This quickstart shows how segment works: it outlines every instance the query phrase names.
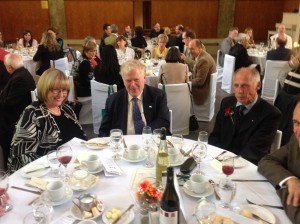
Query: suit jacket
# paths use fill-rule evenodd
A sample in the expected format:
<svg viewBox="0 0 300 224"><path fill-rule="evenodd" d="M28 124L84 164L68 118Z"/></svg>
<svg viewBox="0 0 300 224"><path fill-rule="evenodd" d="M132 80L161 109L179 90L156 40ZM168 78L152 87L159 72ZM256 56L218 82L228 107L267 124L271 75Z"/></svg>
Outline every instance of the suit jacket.
<svg viewBox="0 0 300 224"><path fill-rule="evenodd" d="M202 52L196 57L191 80L192 84L192 93L195 104L200 105L204 103L207 98L209 94L210 88L210 77L212 73L216 72L216 65L214 60L210 54L203 50L202 51Z"/></svg>
<svg viewBox="0 0 300 224"><path fill-rule="evenodd" d="M20 115L27 105L31 103L31 91L36 88L35 83L32 76L26 68L22 67L14 72L11 76L9 80L4 88L0 94L0 135L6 133L13 134L17 120L18 120Z"/></svg>
<svg viewBox="0 0 300 224"><path fill-rule="evenodd" d="M109 136L111 129L121 129L124 135L127 134L128 103L128 93L125 88L108 97L105 108L105 114L102 121L99 131L99 136ZM167 106L167 101L166 94L161 90L157 88L152 87L145 85L143 92L143 103L144 115L148 126L150 126L152 130L159 128L164 127L169 130L170 121L169 114L169 110Z"/></svg>
<svg viewBox="0 0 300 224"><path fill-rule="evenodd" d="M232 47L231 47L229 51L229 55L234 56L236 58L235 65L235 71L242 67L247 67L253 63L248 55L247 50L244 46L238 43L239 44L236 44Z"/></svg>
<svg viewBox="0 0 300 224"><path fill-rule="evenodd" d="M276 48L278 49L271 50L267 52L267 55L266 60L275 60L284 61L288 61L290 60L291 50L287 48L281 47Z"/></svg>
<svg viewBox="0 0 300 224"><path fill-rule="evenodd" d="M228 96L222 100L220 109L217 115L213 131L209 137L209 144L231 151L239 155L253 163L257 164L262 157L270 152L270 147L272 143L278 127L281 115L280 111L275 107L259 97L256 103L247 114L240 119L237 117L238 112L235 108L237 101L235 96ZM225 114L225 109L228 109L229 107L233 113L232 116Z"/></svg>
<svg viewBox="0 0 300 224"><path fill-rule="evenodd" d="M290 140L288 144L275 151L271 154L269 154L262 158L258 165L258 171L267 178L274 187L278 189L277 193L281 200L283 206L288 216L293 223L300 223L300 214L299 205L296 209L292 206L287 206L286 202L288 194L288 188L283 188L279 189L279 183L286 178L290 176L295 176L300 178L300 171L299 167L300 161L300 153L299 142L294 134Z"/></svg>
<svg viewBox="0 0 300 224"><path fill-rule="evenodd" d="M178 46L181 53L185 52L184 51L184 45L185 45L183 41L182 40L182 33L180 34L176 37L176 46Z"/></svg>

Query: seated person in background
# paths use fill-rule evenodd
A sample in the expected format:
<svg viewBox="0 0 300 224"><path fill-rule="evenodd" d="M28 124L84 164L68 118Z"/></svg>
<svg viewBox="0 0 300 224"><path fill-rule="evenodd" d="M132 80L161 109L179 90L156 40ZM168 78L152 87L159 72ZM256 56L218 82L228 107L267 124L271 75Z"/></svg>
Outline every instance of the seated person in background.
<svg viewBox="0 0 300 224"><path fill-rule="evenodd" d="M127 60L121 67L121 74L126 88L112 95L109 96L106 102L105 111L99 131L99 136L110 136L110 129L121 129L124 135L137 134L141 134L144 126L150 126L152 130L163 127L169 130L170 121L169 112L166 95L163 91L157 88L151 87L145 84L146 79L145 74L145 65L137 60Z"/></svg>
<svg viewBox="0 0 300 224"><path fill-rule="evenodd" d="M86 139L85 135L80 125L77 120L74 112L68 105L64 103L67 100L70 86L69 81L65 74L59 70L52 68L50 68L43 73L38 82L37 87L37 93L39 100L34 102L26 108L18 121L12 141L10 155L8 161L8 169L10 173L12 173L20 168L46 154L50 151L55 150L61 145L71 140L72 138L77 137L81 139Z"/></svg>
<svg viewBox="0 0 300 224"><path fill-rule="evenodd" d="M142 54L143 50L147 47L147 43L144 37L143 36L143 28L141 26L137 26L136 28L135 26L135 37L131 39L131 44L132 46L135 51L136 52L140 55Z"/></svg>
<svg viewBox="0 0 300 224"><path fill-rule="evenodd" d="M166 63L161 65L159 72L158 81L159 83L166 84L175 84L186 83L188 80L188 69L187 65L180 63L181 61L180 53L179 49L175 47L171 47L168 51L167 55L166 56Z"/></svg>
<svg viewBox="0 0 300 224"><path fill-rule="evenodd" d="M104 23L103 26L103 30L104 32L101 38L100 37L100 41L99 52L103 51L102 50L105 46L105 41L104 43L105 38L109 36L111 33L111 28L109 23Z"/></svg>
<svg viewBox="0 0 300 224"><path fill-rule="evenodd" d="M186 30L188 31L184 31L182 35L182 41L185 45L184 53L181 53L181 59L188 65L189 69L189 71L193 72L194 63L195 65L195 60L191 55L189 49L189 45L190 41L196 38L196 36L195 32L191 30Z"/></svg>
<svg viewBox="0 0 300 224"><path fill-rule="evenodd" d="M50 60L56 60L62 58L63 58L63 52L56 40L51 33L43 33L42 39L40 44L33 58L34 61L39 61L38 65L39 67L36 72L37 75L41 75L44 71L50 68Z"/></svg>
<svg viewBox="0 0 300 224"><path fill-rule="evenodd" d="M126 61L130 59L134 59L135 55L135 53L133 49L129 47L128 46L128 42L126 38L123 36L121 35L117 37L116 42L117 43L116 48L117 55L120 66L121 65Z"/></svg>
<svg viewBox="0 0 300 224"><path fill-rule="evenodd" d="M293 114L293 120L294 134L291 138L287 145L285 145L279 149L270 154L266 155L258 164L258 171L267 178L270 182L275 188L276 192L280 199L286 213L292 223L300 223L300 206L299 208L300 200L300 171L299 167L300 161L300 105L299 100Z"/></svg>
<svg viewBox="0 0 300 224"><path fill-rule="evenodd" d="M223 40L221 44L220 51L219 61L219 65L222 67L224 66L224 62L225 54L228 54L231 47L232 47L236 44L238 35L238 28L236 27L231 27L229 30L228 37Z"/></svg>
<svg viewBox="0 0 300 224"><path fill-rule="evenodd" d="M94 79L95 74L98 74L100 70L101 63L100 59L96 56L97 46L95 42L91 41L90 41L83 45L82 53L80 57L78 59L73 65L72 69L71 74L74 78L75 87L76 89L76 93L78 97L86 97L91 96L91 93L90 80ZM91 60L94 59L97 64L92 64Z"/></svg>
<svg viewBox="0 0 300 224"><path fill-rule="evenodd" d="M128 39L126 40L131 40L134 36L134 32L132 30L130 25L128 25L125 27L125 31L122 35L126 38Z"/></svg>
<svg viewBox="0 0 300 224"><path fill-rule="evenodd" d="M193 70L191 79L192 85L192 93L194 101L196 105L201 105L204 103L208 96L210 91L210 80L211 74L216 72L216 65L214 60L210 54L203 50L203 46L202 42L198 39L195 39L189 42L189 49L192 57L195 58L195 62Z"/></svg>
<svg viewBox="0 0 300 224"><path fill-rule="evenodd" d="M99 71L99 73L95 74L95 79L96 81L110 85L116 84L117 85L117 89L120 90L124 88L124 84L122 78L120 74L120 66L118 60L116 51L114 47L110 45L106 45L103 49L101 53L102 63L102 65Z"/></svg>
<svg viewBox="0 0 300 224"><path fill-rule="evenodd" d="M276 39L277 37L281 37L281 39L286 39L287 41L286 46L285 44L285 48L293 49L292 48L292 40L291 36L290 36L286 34L285 33L285 25L281 24L280 24L277 29L277 34L274 35L270 37L271 43L271 48L274 49L276 48Z"/></svg>
<svg viewBox="0 0 300 224"><path fill-rule="evenodd" d="M14 54L7 54L4 59L4 64L8 73L10 77L3 89L0 93L0 145L2 146L4 158L4 164L6 168L6 165L10 150L10 146L13 135L15 129L15 125L19 118L22 112L31 102L31 91L35 89L35 83L32 76L29 72L24 66L21 56Z"/></svg>
<svg viewBox="0 0 300 224"><path fill-rule="evenodd" d="M111 32L109 36L104 39L105 46L109 45L113 45L111 46L116 47L116 40L118 36L118 26L115 24L111 24L110 26Z"/></svg>
<svg viewBox="0 0 300 224"><path fill-rule="evenodd" d="M154 28L155 29L151 30L150 36L149 34L150 39L158 37L159 35L164 33L164 32L163 28L162 30L159 23L157 21L154 25L153 29Z"/></svg>
<svg viewBox="0 0 300 224"><path fill-rule="evenodd" d="M0 48L5 48L6 47L6 43L3 38L2 32L0 32Z"/></svg>
<svg viewBox="0 0 300 224"><path fill-rule="evenodd" d="M93 67L95 68L96 66L101 67L101 61L100 54L99 56L96 52L95 57L91 58L90 61ZM96 44L96 48L97 46L98 48L97 43L95 38L91 36L86 36L88 37L85 37L83 45L85 45L90 41L94 42ZM97 48L96 50L98 50Z"/></svg>
<svg viewBox="0 0 300 224"><path fill-rule="evenodd" d="M253 29L251 27L247 27L246 29L245 27L244 33L248 35L250 39L249 40L250 47L251 46L255 48L255 45L253 33Z"/></svg>
<svg viewBox="0 0 300 224"><path fill-rule="evenodd" d="M152 58L159 59L165 59L166 56L168 52L168 47L167 49L166 45L168 41L168 36L164 34L159 34L157 41L158 41L158 46L153 49L152 54L151 53Z"/></svg>
<svg viewBox="0 0 300 224"><path fill-rule="evenodd" d="M291 58L290 56L291 60L290 59L289 64L292 69L287 75L286 79L284 81L283 90L288 94L290 94L295 95L300 93L300 47L299 47L292 49Z"/></svg>
<svg viewBox="0 0 300 224"><path fill-rule="evenodd" d="M164 34L168 36L168 41L166 45L167 48L174 46L176 46L176 39L175 37L171 35L171 31L169 27L165 27L164 30Z"/></svg>
<svg viewBox="0 0 300 224"><path fill-rule="evenodd" d="M285 48L286 43L287 43L286 39L282 39L279 37L277 37L276 40L276 49L273 49L267 52L266 60L274 60L285 61L289 61L291 53L291 50L287 48Z"/></svg>
<svg viewBox="0 0 300 224"><path fill-rule="evenodd" d="M233 78L234 96L229 96L224 98L221 103L220 109L217 115L213 131L210 135L208 140L209 144L216 146L242 156L242 157L255 164L264 156L270 152L270 148L277 130L281 115L280 111L275 107L264 100L256 93L261 87L260 75L256 69L252 68L241 68L235 73Z"/></svg>
<svg viewBox="0 0 300 224"><path fill-rule="evenodd" d="M33 39L31 32L29 30L25 30L23 34L23 37L19 39L19 44L21 48L37 48L38 46L38 44L37 40Z"/></svg>
<svg viewBox="0 0 300 224"><path fill-rule="evenodd" d="M53 37L54 37L61 48L63 51L64 42L63 44L63 39L58 36L58 29L55 27L49 27L47 30L47 32L53 35Z"/></svg>
<svg viewBox="0 0 300 224"><path fill-rule="evenodd" d="M247 34L243 33L239 33L237 40L237 44L230 48L229 53L229 55L233 56L236 58L235 63L235 71L242 67L247 67L251 65L252 63L252 62L247 52L247 48L249 47L249 37Z"/></svg>
<svg viewBox="0 0 300 224"><path fill-rule="evenodd" d="M183 25L180 24L175 27L175 32L177 36L176 39L176 46L178 46L181 53L185 52L184 51L184 44L182 36L184 29Z"/></svg>

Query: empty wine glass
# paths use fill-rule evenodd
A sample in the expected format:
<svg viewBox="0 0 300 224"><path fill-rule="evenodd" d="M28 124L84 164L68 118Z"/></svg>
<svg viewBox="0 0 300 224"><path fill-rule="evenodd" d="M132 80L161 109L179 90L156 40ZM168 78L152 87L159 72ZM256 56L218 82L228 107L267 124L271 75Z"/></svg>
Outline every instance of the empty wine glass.
<svg viewBox="0 0 300 224"><path fill-rule="evenodd" d="M120 160L121 158L121 154L119 153L121 149L120 150L120 145L122 141L123 137L123 133L122 130L118 129L112 129L110 132L110 139L113 149L112 147L113 152L116 152L116 154L112 157L116 160Z"/></svg>
<svg viewBox="0 0 300 224"><path fill-rule="evenodd" d="M65 182L66 180L67 182L66 176L67 178L67 166L70 162L72 158L72 150L70 146L65 145L60 147L59 147L56 152L56 154L57 158L61 165L63 165L65 167L65 171L62 176Z"/></svg>
<svg viewBox="0 0 300 224"><path fill-rule="evenodd" d="M6 212L10 211L13 207L13 206L7 203L7 199L5 198L4 197L8 189L9 185L9 179L8 174L4 171L1 170L0 173L0 199L1 205L5 212Z"/></svg>
<svg viewBox="0 0 300 224"><path fill-rule="evenodd" d="M216 206L213 202L209 201L204 197L202 197L197 203L195 210L195 214L196 218L199 223L200 224L209 224L213 223L216 217Z"/></svg>
<svg viewBox="0 0 300 224"><path fill-rule="evenodd" d="M160 144L161 133L161 129L154 129L153 132L152 137L154 142L157 146L158 148Z"/></svg>
<svg viewBox="0 0 300 224"><path fill-rule="evenodd" d="M200 170L200 164L203 158L204 159L206 157L207 153L207 148L206 144L199 142L198 142L193 145L192 155L198 166L198 170L197 168L196 173L200 173L204 175L205 174L201 171Z"/></svg>
<svg viewBox="0 0 300 224"><path fill-rule="evenodd" d="M236 192L236 184L228 178L225 178L220 180L218 185L217 186L217 193L219 196L222 202L220 206L224 208L228 208L231 209L232 207L230 204L234 197Z"/></svg>
<svg viewBox="0 0 300 224"><path fill-rule="evenodd" d="M60 163L57 158L57 154L56 151L51 151L47 153L47 159L51 168L50 176L55 178L59 177L60 173L59 169L60 165Z"/></svg>
<svg viewBox="0 0 300 224"><path fill-rule="evenodd" d="M142 135L143 143L143 147L147 154L145 165L145 167L150 168L154 167L154 161L152 159L154 152L153 154L152 141L152 132L151 127L147 126L143 128Z"/></svg>
<svg viewBox="0 0 300 224"><path fill-rule="evenodd" d="M184 143L183 136L180 134L173 134L171 138L171 141L175 149L176 148L177 150L181 150L183 146L183 141Z"/></svg>
<svg viewBox="0 0 300 224"><path fill-rule="evenodd" d="M231 175L234 171L234 159L231 155L231 157L225 156L227 157L223 157L222 164L222 171L226 176L228 179L230 174Z"/></svg>
<svg viewBox="0 0 300 224"><path fill-rule="evenodd" d="M199 132L198 141L199 141L203 143L208 144L208 133L205 131L201 131Z"/></svg>

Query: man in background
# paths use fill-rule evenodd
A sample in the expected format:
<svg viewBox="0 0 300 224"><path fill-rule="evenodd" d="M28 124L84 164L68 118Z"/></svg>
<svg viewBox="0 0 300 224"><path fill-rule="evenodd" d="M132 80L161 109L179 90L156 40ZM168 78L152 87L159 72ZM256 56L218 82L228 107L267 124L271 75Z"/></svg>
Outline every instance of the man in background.
<svg viewBox="0 0 300 224"><path fill-rule="evenodd" d="M182 35L184 30L184 26L180 24L175 27L175 32L177 36L176 39L176 46L178 46L181 53L185 52L184 51L184 45L185 45L183 41Z"/></svg>
<svg viewBox="0 0 300 224"><path fill-rule="evenodd" d="M276 38L279 37L284 40L286 40L287 44L286 42L285 48L292 49L292 40L291 36L290 36L285 33L286 29L284 24L280 24L277 28L277 34L274 35L270 37L271 43L271 48L275 49L276 47Z"/></svg>
<svg viewBox="0 0 300 224"><path fill-rule="evenodd" d="M229 30L228 37L223 40L221 44L220 51L219 60L219 64L222 68L224 66L224 62L225 54L228 54L231 47L233 47L236 43L238 35L238 28L236 27L231 27Z"/></svg>
<svg viewBox="0 0 300 224"><path fill-rule="evenodd" d="M105 46L105 41L104 43L105 38L109 36L111 33L111 28L109 23L104 23L103 26L103 30L104 32L100 40L100 44L99 49L100 53Z"/></svg>
<svg viewBox="0 0 300 224"><path fill-rule="evenodd" d="M196 38L196 35L194 31L190 30L187 30L183 32L182 37L182 42L185 44L184 49L184 53L181 53L181 59L188 65L189 69L189 71L193 72L194 63L195 65L195 60L190 53L189 47L189 43L194 39Z"/></svg>
<svg viewBox="0 0 300 224"><path fill-rule="evenodd" d="M105 45L113 45L111 46L116 47L116 40L118 36L118 26L115 24L111 24L110 29L111 29L111 33L108 37L107 36L104 40Z"/></svg>

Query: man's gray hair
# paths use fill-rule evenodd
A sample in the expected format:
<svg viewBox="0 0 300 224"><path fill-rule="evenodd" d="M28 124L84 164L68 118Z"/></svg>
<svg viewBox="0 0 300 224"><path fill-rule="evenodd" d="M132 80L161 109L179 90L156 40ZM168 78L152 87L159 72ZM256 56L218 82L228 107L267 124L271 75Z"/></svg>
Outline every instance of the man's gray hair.
<svg viewBox="0 0 300 224"><path fill-rule="evenodd" d="M260 74L258 70L256 68L252 67L243 67L239 69L234 73L234 76L237 76L235 75L242 71L249 71L251 74L252 79L254 84L256 85L260 80Z"/></svg>
<svg viewBox="0 0 300 224"><path fill-rule="evenodd" d="M118 26L115 24L111 24L110 29L111 27L111 33L116 33L114 34L118 33Z"/></svg>
<svg viewBox="0 0 300 224"><path fill-rule="evenodd" d="M131 59L132 60L127 60L121 67L120 73L122 77L123 78L132 71L137 69L137 70L141 71L141 73L145 75L146 73L146 66L144 64L137 60Z"/></svg>
<svg viewBox="0 0 300 224"><path fill-rule="evenodd" d="M245 40L248 39L249 41L250 38L248 34L243 33L239 33L237 38L237 42L240 43L241 43Z"/></svg>
<svg viewBox="0 0 300 224"><path fill-rule="evenodd" d="M20 69L18 68L24 67L24 65L22 57L16 54L11 53L6 55L5 54L4 60L4 64L7 66L11 66L15 69Z"/></svg>

